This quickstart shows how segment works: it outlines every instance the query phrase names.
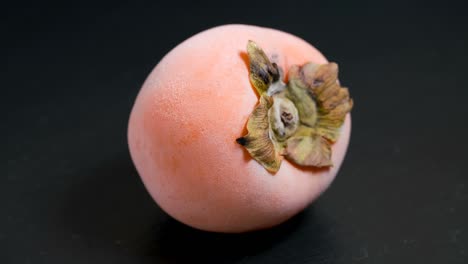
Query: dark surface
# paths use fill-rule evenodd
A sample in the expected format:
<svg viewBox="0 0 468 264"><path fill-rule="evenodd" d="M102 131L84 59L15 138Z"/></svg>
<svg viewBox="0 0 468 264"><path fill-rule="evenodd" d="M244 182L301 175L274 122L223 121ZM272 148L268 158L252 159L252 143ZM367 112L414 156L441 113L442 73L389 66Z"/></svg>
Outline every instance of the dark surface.
<svg viewBox="0 0 468 264"><path fill-rule="evenodd" d="M4 141L1 148L2 173L0 180L0 263L192 263L198 261L258 263L468 263L468 123L467 91L468 25L464 5L445 1L412 5L393 2L385 5L329 2L316 4L309 2L297 5L285 4L264 9L256 2L253 7L232 2L222 9L177 3L170 7L163 7L157 3L65 6L44 3L28 4L23 2L7 7L2 18L2 51L6 52L1 79L3 116L1 134ZM350 87L355 101L352 138L347 157L334 184L315 204L287 223L271 230L241 235L212 234L191 229L171 219L156 206L145 190L130 159L126 143L126 126L132 104L145 77L167 51L189 36L213 26L227 23L244 23L274 27L300 36L320 49L329 59L341 63L341 82Z"/></svg>

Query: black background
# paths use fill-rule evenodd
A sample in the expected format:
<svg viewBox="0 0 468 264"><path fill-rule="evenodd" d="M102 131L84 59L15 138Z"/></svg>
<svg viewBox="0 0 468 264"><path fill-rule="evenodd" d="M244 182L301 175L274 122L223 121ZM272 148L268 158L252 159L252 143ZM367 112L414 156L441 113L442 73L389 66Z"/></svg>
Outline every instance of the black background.
<svg viewBox="0 0 468 264"><path fill-rule="evenodd" d="M467 89L468 28L467 9L461 2L382 3L349 1L305 1L299 4L288 1L278 4L229 2L219 6L190 3L161 3L151 1L143 3L126 2L105 4L17 3L2 7L2 50L5 54L1 75L2 129L0 196L0 263L193 263L197 262L276 263L468 263L468 248ZM298 35L314 45L330 60L340 62L342 83L350 88L354 100L352 137L347 157L335 182L323 196L305 211L279 227L259 232L238 235L214 234L195 230L178 223L161 211L146 192L130 159L126 143L126 127L132 104L143 81L162 56L181 41L207 28L228 23L241 23L272 27Z"/></svg>

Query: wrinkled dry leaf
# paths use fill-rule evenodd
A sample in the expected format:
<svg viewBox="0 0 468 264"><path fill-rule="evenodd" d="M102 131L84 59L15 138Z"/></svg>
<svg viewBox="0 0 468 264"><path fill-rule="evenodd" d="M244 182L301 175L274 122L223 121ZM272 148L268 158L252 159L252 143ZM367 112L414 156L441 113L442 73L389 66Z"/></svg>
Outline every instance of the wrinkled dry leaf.
<svg viewBox="0 0 468 264"><path fill-rule="evenodd" d="M307 90L317 107L317 113L306 113L307 116L317 114L316 122L313 126L318 134L333 142L338 139L341 126L342 126L347 113L352 109L353 102L350 98L348 89L341 87L337 79L338 73L338 66L335 62L321 65L311 63L307 63L301 68L292 72L290 84L292 91L299 90ZM310 126L310 123L303 124Z"/></svg>
<svg viewBox="0 0 468 264"><path fill-rule="evenodd" d="M323 167L332 166L331 155L331 149L330 144L327 140L320 136L309 136L307 137L303 136L301 137L293 137L288 139L286 148L287 158L297 164L306 166Z"/></svg>
<svg viewBox="0 0 468 264"><path fill-rule="evenodd" d="M260 99L259 103L250 116L247 125L248 134L245 136L237 139L237 142L245 147L252 157L268 170L272 172L278 171L281 163L281 158L278 152L269 136L270 131L269 126L268 111L273 104L273 98L263 95Z"/></svg>
<svg viewBox="0 0 468 264"><path fill-rule="evenodd" d="M270 61L262 49L258 47L256 43L252 41L248 41L247 48L247 53L249 58L250 68L250 79L254 87L257 91L260 96L266 93L269 87L273 82L277 81L280 75L278 68L276 64L270 62Z"/></svg>

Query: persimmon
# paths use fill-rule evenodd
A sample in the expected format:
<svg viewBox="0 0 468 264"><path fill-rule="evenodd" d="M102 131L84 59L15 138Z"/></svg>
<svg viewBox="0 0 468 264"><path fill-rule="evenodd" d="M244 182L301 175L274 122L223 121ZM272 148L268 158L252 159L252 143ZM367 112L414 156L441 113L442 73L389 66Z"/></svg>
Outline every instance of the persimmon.
<svg viewBox="0 0 468 264"><path fill-rule="evenodd" d="M344 159L351 131L350 111L353 104L347 89L341 87L337 79L337 65L329 62L320 52L300 38L278 30L246 25L227 25L213 28L197 34L178 45L161 60L148 77L140 91L131 112L128 129L128 140L131 156L147 190L162 209L177 220L198 229L220 232L242 232L272 227L285 221L305 208L321 194L333 181Z"/></svg>

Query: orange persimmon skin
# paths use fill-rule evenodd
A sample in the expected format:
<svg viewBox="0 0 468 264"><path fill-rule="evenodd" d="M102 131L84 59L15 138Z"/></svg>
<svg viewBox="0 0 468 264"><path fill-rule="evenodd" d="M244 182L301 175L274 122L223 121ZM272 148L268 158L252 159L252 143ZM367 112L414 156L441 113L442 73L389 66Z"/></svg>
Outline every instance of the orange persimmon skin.
<svg viewBox="0 0 468 264"><path fill-rule="evenodd" d="M297 166L284 159L277 174L272 174L251 158L245 149L236 143L236 138L244 135L247 120L258 101L258 97L249 80L248 62L245 51L248 40L253 40L286 72L294 64L301 65L307 62L326 63L324 56L308 43L292 35L277 30L245 25L227 25L210 29L193 36L176 47L163 58L146 80L137 98L131 113L128 130L129 149L136 168L150 194L161 208L177 220L198 229L221 232L242 232L271 227L285 221L305 208L325 190L333 180L344 158L349 139L351 124L349 113L345 121L340 138L332 147L332 159L335 165L328 170L319 170Z"/></svg>

